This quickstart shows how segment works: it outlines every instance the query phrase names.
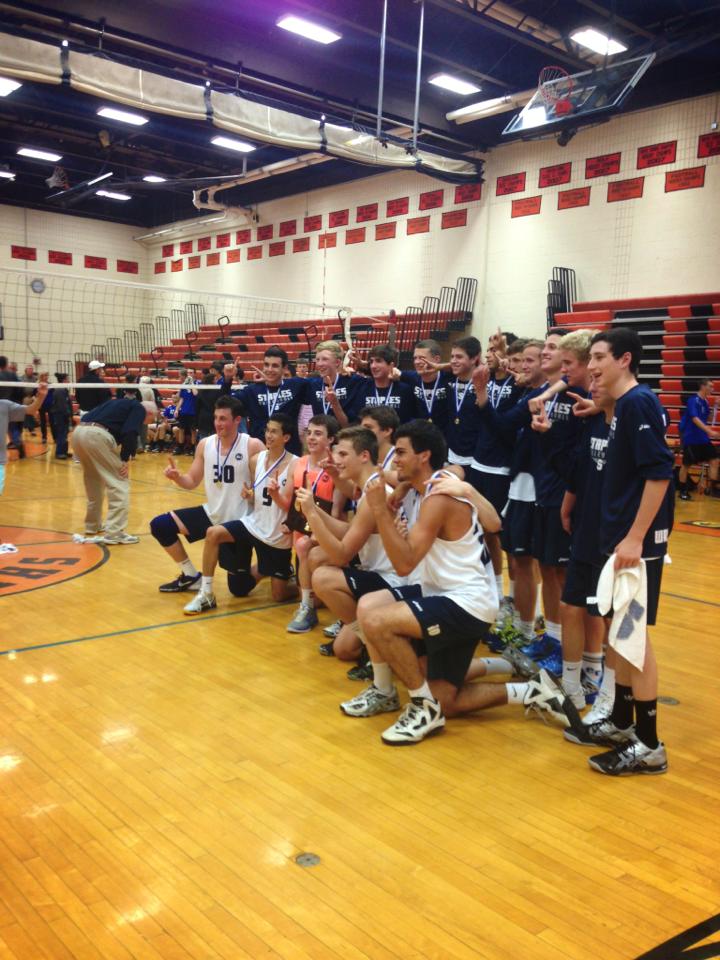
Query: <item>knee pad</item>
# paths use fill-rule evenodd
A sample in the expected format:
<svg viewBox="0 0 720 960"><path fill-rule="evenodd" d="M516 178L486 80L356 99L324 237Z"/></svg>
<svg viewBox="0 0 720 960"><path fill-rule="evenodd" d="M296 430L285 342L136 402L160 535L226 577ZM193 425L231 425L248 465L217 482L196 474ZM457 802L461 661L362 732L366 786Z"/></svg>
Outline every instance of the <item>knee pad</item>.
<svg viewBox="0 0 720 960"><path fill-rule="evenodd" d="M169 513L156 516L150 521L150 531L152 535L163 547L167 547L171 546L179 540L179 533L177 525L175 521Z"/></svg>
<svg viewBox="0 0 720 960"><path fill-rule="evenodd" d="M227 577L227 582L228 588L232 595L239 597L244 597L248 595L256 585L255 578L248 572L228 572Z"/></svg>

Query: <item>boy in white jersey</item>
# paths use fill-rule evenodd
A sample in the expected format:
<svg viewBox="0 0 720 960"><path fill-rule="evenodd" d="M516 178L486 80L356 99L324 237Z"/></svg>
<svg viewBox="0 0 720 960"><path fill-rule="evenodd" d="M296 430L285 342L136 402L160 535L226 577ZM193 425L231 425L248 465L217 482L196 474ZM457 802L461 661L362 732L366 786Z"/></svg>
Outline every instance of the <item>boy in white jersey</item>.
<svg viewBox="0 0 720 960"><path fill-rule="evenodd" d="M340 706L350 716L366 716L399 708L398 694L391 682L393 670L407 686L411 699L396 723L381 735L387 745L411 745L444 728L445 718L500 703L513 702L546 711L565 721L567 699L544 671L527 683L500 685L467 684L465 680L476 647L496 618L498 596L492 567L484 541L484 528L497 532L501 523L492 505L479 495L471 501L443 492L428 492L429 483L445 458L445 441L435 426L421 420L402 425L396 433L395 461L400 481L407 481L424 497L419 514L406 536L399 531L388 503L381 474L366 485L366 498L372 510L382 541L398 576L418 575L421 593L414 587L399 589L400 596L384 605L360 603L359 616L374 669L373 697L379 709L354 710L356 700L367 707L367 692ZM424 674L419 657L427 656L427 670ZM455 492L457 480L446 477Z"/></svg>
<svg viewBox="0 0 720 960"><path fill-rule="evenodd" d="M199 589L201 575L195 568L179 538L182 534L190 544L203 539L212 525L244 516L249 508L241 493L250 479L249 468L251 458L264 449L264 443L237 432L244 412L241 402L225 395L215 402L214 415L215 436L203 439L198 443L192 464L185 474L178 470L172 457L163 474L183 490L194 490L204 481L206 503L202 506L181 508L154 517L150 522L151 533L172 559L180 565L180 572L176 579L160 585L159 590L164 593L175 593ZM233 589L232 573L228 585Z"/></svg>
<svg viewBox="0 0 720 960"><path fill-rule="evenodd" d="M297 594L296 586L289 582L293 576L291 561L292 538L285 525L289 503L290 478L295 456L286 449L286 445L292 437L293 423L287 415L276 413L268 420L265 430L266 449L253 456L250 463L250 483L246 484L242 494L243 498L252 504L252 511L239 520L235 519L210 527L206 534L203 555L201 586L197 595L184 609L185 615L196 615L214 609L217 605L213 588L213 578L221 546L225 544L234 544L235 561L233 566L242 578L251 577L254 585L268 575L271 579L271 593L274 601L284 601ZM257 567L251 564L253 550L257 558Z"/></svg>
<svg viewBox="0 0 720 960"><path fill-rule="evenodd" d="M347 624L354 622L358 599L366 593L383 589L391 589L403 582L393 569L382 546L371 510L365 501L364 489L377 470L378 442L374 433L366 427L356 426L341 430L332 455L341 481L347 481L360 491L355 515L350 524L331 518L317 507L309 490L296 491L297 501L305 514L315 538L329 563L315 568L312 578L313 589L334 615ZM355 659L361 650L360 640L352 628L345 625L334 641L334 654L341 659ZM350 565L357 554L360 559L360 567Z"/></svg>

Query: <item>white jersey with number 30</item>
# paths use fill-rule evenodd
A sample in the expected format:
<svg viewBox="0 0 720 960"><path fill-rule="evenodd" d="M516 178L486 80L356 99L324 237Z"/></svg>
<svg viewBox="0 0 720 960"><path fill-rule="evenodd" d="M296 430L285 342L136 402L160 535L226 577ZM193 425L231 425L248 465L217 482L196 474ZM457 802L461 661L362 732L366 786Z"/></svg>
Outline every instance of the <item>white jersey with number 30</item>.
<svg viewBox="0 0 720 960"><path fill-rule="evenodd" d="M243 518L249 513L250 503L242 498L241 494L244 484L250 485L249 456L248 452L249 438L248 434L238 434L231 448L222 453L220 449L220 439L217 435L205 438L203 451L204 463L204 482L207 501L203 506L214 525Z"/></svg>

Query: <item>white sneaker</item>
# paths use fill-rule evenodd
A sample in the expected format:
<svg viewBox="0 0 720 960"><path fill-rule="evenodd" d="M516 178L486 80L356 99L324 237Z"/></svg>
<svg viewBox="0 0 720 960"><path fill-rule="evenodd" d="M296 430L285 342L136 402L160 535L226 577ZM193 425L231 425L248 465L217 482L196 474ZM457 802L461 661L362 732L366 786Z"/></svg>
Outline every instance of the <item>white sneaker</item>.
<svg viewBox="0 0 720 960"><path fill-rule="evenodd" d="M614 693L607 693L601 689L594 704L591 709L583 718L583 723L588 725L607 718L611 715L614 702Z"/></svg>
<svg viewBox="0 0 720 960"><path fill-rule="evenodd" d="M535 711L540 714L547 713L564 726L574 726L582 724L570 698L566 696L561 686L550 676L546 670L542 669L529 681L528 690L524 699L524 704L526 708L526 716Z"/></svg>
<svg viewBox="0 0 720 960"><path fill-rule="evenodd" d="M134 544L139 542L139 537L125 533L121 533L116 535L106 535L101 537L88 539L87 537L85 542L95 542L101 544L112 545Z"/></svg>
<svg viewBox="0 0 720 960"><path fill-rule="evenodd" d="M204 613L216 608L217 604L214 595L208 595L200 591L196 595L189 603L185 605L184 610L185 615L192 616Z"/></svg>
<svg viewBox="0 0 720 960"><path fill-rule="evenodd" d="M406 706L395 724L383 732L381 738L384 743L391 746L412 745L417 743L430 736L440 733L444 729L446 721L439 703L433 699L414 697Z"/></svg>
<svg viewBox="0 0 720 960"><path fill-rule="evenodd" d="M383 693L372 683L369 687L353 698L340 704L340 710L348 716L359 717L369 717L381 713L399 710L400 706L397 690L394 686L389 694Z"/></svg>

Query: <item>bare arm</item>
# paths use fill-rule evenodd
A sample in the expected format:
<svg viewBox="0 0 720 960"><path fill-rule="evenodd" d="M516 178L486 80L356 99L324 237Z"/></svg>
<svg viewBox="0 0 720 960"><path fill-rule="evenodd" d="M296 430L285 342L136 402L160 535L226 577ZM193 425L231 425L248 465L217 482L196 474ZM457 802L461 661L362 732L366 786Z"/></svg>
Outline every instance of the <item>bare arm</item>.
<svg viewBox="0 0 720 960"><path fill-rule="evenodd" d="M204 447L207 440L203 439L198 443L193 461L188 471L184 474L180 472L176 465L173 457L168 457L169 465L164 471L164 475L178 486L184 489L189 490L197 488L203 479L204 471Z"/></svg>
<svg viewBox="0 0 720 960"><path fill-rule="evenodd" d="M484 531L490 533L499 532L502 526L501 520L492 504L485 498L469 483L453 477L445 477L439 480L431 481L431 487L429 496L443 495L467 499L475 508Z"/></svg>
<svg viewBox="0 0 720 960"><path fill-rule="evenodd" d="M360 505L357 513L351 524L344 524L344 535L340 534L339 525L343 522L330 517L317 507L310 491L300 489L297 493L297 499L308 521L314 537L333 563L342 567L348 565L375 530L375 524L371 510L364 500Z"/></svg>
<svg viewBox="0 0 720 960"><path fill-rule="evenodd" d="M388 557L399 576L406 576L413 571L427 553L441 530L447 513L448 500L441 496L426 500L421 507L421 521L415 523L406 538L395 524L395 517L388 504L385 496L384 483L382 479L373 481L367 486L365 502L370 502L375 521Z"/></svg>

